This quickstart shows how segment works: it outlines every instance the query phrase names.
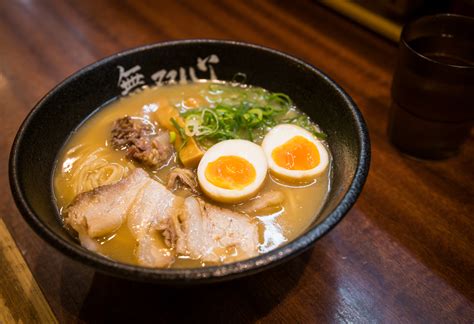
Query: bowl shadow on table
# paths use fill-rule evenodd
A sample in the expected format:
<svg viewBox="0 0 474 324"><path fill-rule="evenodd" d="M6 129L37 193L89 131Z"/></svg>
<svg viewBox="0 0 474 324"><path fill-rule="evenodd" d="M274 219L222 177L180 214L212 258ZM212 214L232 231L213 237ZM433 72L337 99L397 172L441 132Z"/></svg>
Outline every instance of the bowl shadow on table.
<svg viewBox="0 0 474 324"><path fill-rule="evenodd" d="M78 316L80 320L88 322L104 322L115 321L166 322L200 321L205 322L232 322L241 323L254 322L268 314L277 305L283 302L286 297L297 285L310 258L312 249L284 264L252 276L238 279L230 282L186 287L176 287L129 281L109 276L99 273L95 273L88 293L84 300ZM63 277L68 275L63 272Z"/></svg>

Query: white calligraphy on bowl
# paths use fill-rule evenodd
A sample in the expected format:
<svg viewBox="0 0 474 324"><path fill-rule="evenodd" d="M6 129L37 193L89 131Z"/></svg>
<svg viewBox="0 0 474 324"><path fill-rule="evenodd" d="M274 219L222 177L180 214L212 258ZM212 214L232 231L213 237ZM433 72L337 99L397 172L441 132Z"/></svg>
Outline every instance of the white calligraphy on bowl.
<svg viewBox="0 0 474 324"><path fill-rule="evenodd" d="M145 84L144 75L137 72L141 70L141 68L139 65L135 65L135 66L127 70L122 66L117 66L119 71L119 75L118 86L123 90L121 95L126 95L132 90L140 86Z"/></svg>
<svg viewBox="0 0 474 324"><path fill-rule="evenodd" d="M179 67L176 69L161 69L150 76L155 85L160 86L168 84L187 84L189 81L194 82L199 80L196 74L196 70L203 72L208 72L208 76L204 79L214 80L218 79L215 71L213 65L218 64L220 61L218 55L212 54L204 58L198 57L196 65L187 67ZM126 95L135 89L145 84L145 77L141 72L141 65L136 65L127 70L122 66L118 64L119 76L118 85L122 90L121 94Z"/></svg>

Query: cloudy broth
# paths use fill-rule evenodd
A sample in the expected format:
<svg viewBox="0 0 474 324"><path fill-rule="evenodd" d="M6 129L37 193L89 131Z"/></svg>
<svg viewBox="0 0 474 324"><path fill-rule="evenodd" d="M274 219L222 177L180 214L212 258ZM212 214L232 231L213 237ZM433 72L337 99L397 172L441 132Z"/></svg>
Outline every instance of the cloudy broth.
<svg viewBox="0 0 474 324"><path fill-rule="evenodd" d="M54 176L54 190L58 207L62 216L65 209L73 200L77 193L72 181L72 175L77 167L76 161L99 150L104 163L114 163L130 169L134 167L133 162L125 157L124 153L111 147L110 142L110 133L114 121L126 115L142 117L159 127L153 117L153 113L158 109L164 97L170 103L181 109L185 109L189 98L193 98L212 106L217 96L211 89L209 81L183 85L173 85L161 87L146 88L135 94L120 98L100 109L76 130L66 144L59 156ZM285 199L281 207L264 209L263 212L248 215L258 223L259 229L259 253L265 253L296 238L300 234L314 221L325 201L330 185L329 177L330 165L323 174L312 181L303 185L292 185L281 181L271 176L267 177L259 195L272 190L277 190L284 193ZM134 254L136 243L125 222L120 229L111 235L96 240L99 244L98 253L116 260L132 264L137 264L136 258ZM145 169L153 179L165 185L169 171L178 165L177 159L174 155L169 163L158 170ZM172 266L176 268L204 266L208 264L196 260L192 260L180 256ZM231 209L238 209L237 205L217 203L203 197L208 202ZM186 191L177 191L177 195L187 195ZM297 114L296 109L288 114ZM254 142L262 141L257 137Z"/></svg>

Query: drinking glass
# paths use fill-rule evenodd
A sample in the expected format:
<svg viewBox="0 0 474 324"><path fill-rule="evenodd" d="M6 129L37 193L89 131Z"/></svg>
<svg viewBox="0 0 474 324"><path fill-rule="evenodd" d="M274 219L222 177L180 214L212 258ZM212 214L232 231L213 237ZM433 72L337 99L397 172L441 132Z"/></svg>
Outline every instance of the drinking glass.
<svg viewBox="0 0 474 324"><path fill-rule="evenodd" d="M455 155L463 144L469 137L474 118L474 18L451 14L442 14L421 18L404 26L401 36L397 64L392 83L392 99L388 127L389 140L401 151L416 157L428 159L441 159Z"/></svg>

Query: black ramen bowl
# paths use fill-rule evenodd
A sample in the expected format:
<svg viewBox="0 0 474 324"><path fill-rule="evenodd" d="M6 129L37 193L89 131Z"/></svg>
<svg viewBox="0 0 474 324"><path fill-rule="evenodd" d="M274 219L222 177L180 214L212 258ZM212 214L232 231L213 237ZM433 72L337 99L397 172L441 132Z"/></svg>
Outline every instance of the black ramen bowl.
<svg viewBox="0 0 474 324"><path fill-rule="evenodd" d="M9 171L11 189L20 212L33 229L46 241L67 255L104 273L135 280L166 283L189 283L222 281L249 275L279 264L305 251L339 222L355 202L361 191L369 170L370 154L369 136L362 116L354 102L336 83L318 69L298 59L274 50L254 45L230 41L204 40L185 40L145 46L117 54L86 67L65 80L44 97L33 109L19 129L11 151ZM308 229L294 240L272 251L250 259L219 266L185 269L153 269L117 262L83 248L62 226L53 191L53 173L59 152L69 137L89 116L106 103L143 85L160 85L172 82L190 81L195 78L208 79L232 80L236 74L246 74L246 83L262 87L274 92L284 92L292 98L297 106L314 119L328 135L328 141L333 160L331 175L331 188L324 206Z"/></svg>

